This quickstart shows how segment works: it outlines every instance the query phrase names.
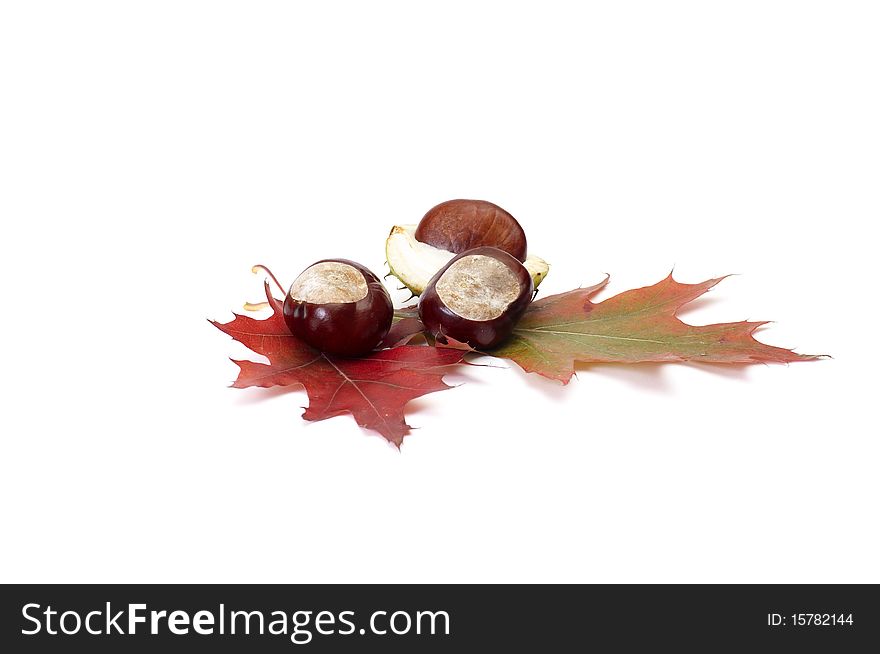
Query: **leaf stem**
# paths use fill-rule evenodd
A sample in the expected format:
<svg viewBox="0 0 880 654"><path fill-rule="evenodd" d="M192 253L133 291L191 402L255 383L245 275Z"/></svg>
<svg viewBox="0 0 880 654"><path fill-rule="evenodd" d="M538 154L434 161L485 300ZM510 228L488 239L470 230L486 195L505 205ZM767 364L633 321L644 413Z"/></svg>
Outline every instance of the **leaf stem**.
<svg viewBox="0 0 880 654"><path fill-rule="evenodd" d="M281 284L268 267L264 265L260 264L256 264L251 269L253 274L258 274L261 270L266 273L279 289L281 293L286 295L287 291Z"/></svg>

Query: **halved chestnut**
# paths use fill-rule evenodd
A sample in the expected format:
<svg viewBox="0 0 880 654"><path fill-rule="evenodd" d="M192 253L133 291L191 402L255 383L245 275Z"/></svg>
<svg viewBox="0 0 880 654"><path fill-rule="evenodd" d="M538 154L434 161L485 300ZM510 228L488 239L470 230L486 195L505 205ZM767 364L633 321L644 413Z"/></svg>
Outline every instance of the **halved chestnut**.
<svg viewBox="0 0 880 654"><path fill-rule="evenodd" d="M431 279L419 301L419 315L427 330L439 338L450 337L478 349L491 349L506 339L530 303L534 290L532 278L522 263L505 251L491 247L480 247L458 254Z"/></svg>
<svg viewBox="0 0 880 654"><path fill-rule="evenodd" d="M457 254L479 247L489 246L498 248L510 254L521 262L525 262L527 254L527 243L525 233L520 225L512 215L502 208L488 201L457 199L444 202L437 205L427 212L420 222L414 235L417 241Z"/></svg>
<svg viewBox="0 0 880 654"><path fill-rule="evenodd" d="M293 334L311 346L323 352L350 357L363 355L374 349L387 333L392 323L393 307L389 294L377 276L361 264L345 259L329 259L317 262L304 270L292 284L283 304L283 313L286 324Z"/></svg>

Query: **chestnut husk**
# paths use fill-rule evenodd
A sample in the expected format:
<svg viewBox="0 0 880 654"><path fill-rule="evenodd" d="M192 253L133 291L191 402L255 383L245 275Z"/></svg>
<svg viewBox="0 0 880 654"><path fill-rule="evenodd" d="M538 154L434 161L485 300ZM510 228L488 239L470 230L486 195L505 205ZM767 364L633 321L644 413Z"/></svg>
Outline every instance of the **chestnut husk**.
<svg viewBox="0 0 880 654"><path fill-rule="evenodd" d="M442 341L448 337L467 344L476 349L488 350L501 344L510 334L530 303L534 293L534 286L531 276L522 263L505 251L492 247L481 247L462 252L452 259L431 279L420 299L418 306L419 316L427 331ZM489 320L474 320L465 318L446 306L436 289L437 283L451 266L461 259L473 255L482 255L491 257L501 262L514 273L519 284L519 292L515 300L508 305L501 315Z"/></svg>
<svg viewBox="0 0 880 654"><path fill-rule="evenodd" d="M367 286L367 295L355 302L333 303L313 303L294 299L289 291L283 304L283 315L285 321L292 334L315 349L331 354L348 357L355 357L369 353L377 346L389 331L393 317L393 305L389 294L379 278L362 264L346 259L324 259L306 268L303 272L320 263L331 262L345 264L355 269L362 274Z"/></svg>
<svg viewBox="0 0 880 654"><path fill-rule="evenodd" d="M438 204L427 212L421 220L415 233L416 240L440 249L459 254L478 247L490 246L503 250L521 262L525 261L527 254L527 242L524 230L510 213L491 202L480 200L455 199Z"/></svg>

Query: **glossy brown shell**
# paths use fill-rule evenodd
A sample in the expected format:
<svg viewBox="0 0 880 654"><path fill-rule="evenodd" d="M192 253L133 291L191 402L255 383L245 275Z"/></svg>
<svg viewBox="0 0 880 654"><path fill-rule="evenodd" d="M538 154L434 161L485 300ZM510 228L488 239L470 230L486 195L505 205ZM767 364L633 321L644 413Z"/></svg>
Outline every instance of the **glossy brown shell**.
<svg viewBox="0 0 880 654"><path fill-rule="evenodd" d="M283 313L286 324L293 334L314 348L326 353L351 357L364 355L373 350L389 331L393 316L393 305L387 290L376 275L359 263L344 259L326 259L315 263L336 262L349 265L362 273L367 285L367 295L356 302L319 304L296 300L288 292L283 305Z"/></svg>
<svg viewBox="0 0 880 654"><path fill-rule="evenodd" d="M476 349L487 350L497 346L507 339L531 301L534 291L533 281L525 267L516 259L505 251L490 247L480 247L461 253L448 262L430 281L420 299L418 307L420 319L428 331L438 338L450 337L456 340L467 344ZM445 272L456 262L466 256L479 255L490 256L506 265L515 274L520 286L520 291L517 297L500 316L490 320L481 321L464 318L445 305L437 292L436 285Z"/></svg>
<svg viewBox="0 0 880 654"><path fill-rule="evenodd" d="M503 250L522 262L527 258L527 241L523 229L512 215L500 207L490 202L479 200L456 199L439 204L427 212L420 222L415 233L416 240L441 249L458 254L478 247L489 246Z"/></svg>

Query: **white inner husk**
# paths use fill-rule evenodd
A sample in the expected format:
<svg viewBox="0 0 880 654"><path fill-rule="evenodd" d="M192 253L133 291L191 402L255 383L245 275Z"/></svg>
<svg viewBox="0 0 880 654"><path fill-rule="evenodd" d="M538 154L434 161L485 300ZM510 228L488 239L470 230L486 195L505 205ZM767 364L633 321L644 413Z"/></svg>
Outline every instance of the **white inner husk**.
<svg viewBox="0 0 880 654"><path fill-rule="evenodd" d="M454 257L454 253L425 244L415 239L416 225L394 226L386 242L386 258L392 273L415 294L421 294L432 277ZM523 264L531 275L536 289L546 275L550 267L542 258L530 255Z"/></svg>

